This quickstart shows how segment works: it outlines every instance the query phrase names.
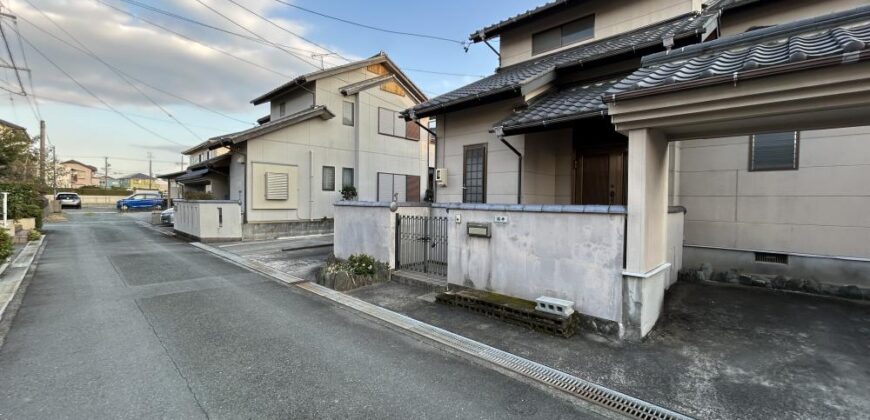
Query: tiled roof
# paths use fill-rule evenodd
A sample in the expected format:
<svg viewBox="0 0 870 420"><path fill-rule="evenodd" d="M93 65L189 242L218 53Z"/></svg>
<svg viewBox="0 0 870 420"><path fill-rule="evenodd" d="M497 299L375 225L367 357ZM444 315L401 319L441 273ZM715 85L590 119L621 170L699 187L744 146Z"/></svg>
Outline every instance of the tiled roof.
<svg viewBox="0 0 870 420"><path fill-rule="evenodd" d="M536 17L542 13L551 11L558 6L567 5L573 1L569 0L554 0L506 19L496 23L487 26L469 35L469 40L473 42L479 42L485 39L496 36L507 27L519 23L532 17Z"/></svg>
<svg viewBox="0 0 870 420"><path fill-rule="evenodd" d="M421 116L432 115L442 108L507 92L518 91L525 84L558 68L590 62L614 55L662 43L664 39L669 37L680 38L699 33L711 16L690 13L654 25L586 44L567 50L499 69L497 73L427 101L412 108L414 114Z"/></svg>
<svg viewBox="0 0 870 420"><path fill-rule="evenodd" d="M660 53L643 58L643 67L615 85L607 94L617 94L632 90L639 90L712 78L718 76L738 80L741 73L762 68L790 64L798 64L807 60L837 56L845 56L840 62L849 62L846 55L868 50L870 43L870 5L844 12L753 31L703 44L694 45L673 52L672 56Z"/></svg>
<svg viewBox="0 0 870 420"><path fill-rule="evenodd" d="M607 108L602 99L602 94L614 85L618 80L607 81L564 89L554 92L532 102L527 108L512 115L494 125L496 127L501 127L505 134L530 126L548 125L593 115L600 115L606 112Z"/></svg>

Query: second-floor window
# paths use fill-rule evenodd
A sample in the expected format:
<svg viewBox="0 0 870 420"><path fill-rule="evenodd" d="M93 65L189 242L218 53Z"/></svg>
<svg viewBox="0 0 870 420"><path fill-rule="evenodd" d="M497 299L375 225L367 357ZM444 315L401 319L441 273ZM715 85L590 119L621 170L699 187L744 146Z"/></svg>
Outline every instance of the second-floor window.
<svg viewBox="0 0 870 420"><path fill-rule="evenodd" d="M286 102L282 102L279 106L279 116L282 117L285 115L286 111Z"/></svg>
<svg viewBox="0 0 870 420"><path fill-rule="evenodd" d="M594 36L594 15L590 15L532 35L532 54L535 55L560 48L571 44L593 38Z"/></svg>
<svg viewBox="0 0 870 420"><path fill-rule="evenodd" d="M405 121L399 117L399 112L383 108L379 108L378 132L385 135L394 136L414 140L420 140L420 127L413 121Z"/></svg>
<svg viewBox="0 0 870 420"><path fill-rule="evenodd" d="M350 126L354 125L354 102L343 101L343 125Z"/></svg>

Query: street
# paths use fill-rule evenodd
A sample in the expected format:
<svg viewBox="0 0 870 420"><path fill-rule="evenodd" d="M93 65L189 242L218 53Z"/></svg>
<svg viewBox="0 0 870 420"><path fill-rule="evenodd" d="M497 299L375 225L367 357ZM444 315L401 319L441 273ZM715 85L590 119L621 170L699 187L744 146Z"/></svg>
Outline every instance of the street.
<svg viewBox="0 0 870 420"><path fill-rule="evenodd" d="M0 416L7 418L489 418L582 418L595 417L572 404L530 385L469 362L383 326L352 311L231 264L180 241L139 226L129 215L84 210L67 212L68 222L45 225L47 245L0 353Z"/></svg>

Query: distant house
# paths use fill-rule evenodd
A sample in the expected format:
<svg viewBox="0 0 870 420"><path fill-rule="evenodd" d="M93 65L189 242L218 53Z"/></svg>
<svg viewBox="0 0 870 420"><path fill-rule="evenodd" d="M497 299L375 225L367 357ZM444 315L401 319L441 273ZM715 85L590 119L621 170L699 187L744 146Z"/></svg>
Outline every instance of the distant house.
<svg viewBox="0 0 870 420"><path fill-rule="evenodd" d="M155 190L166 191L167 185L165 181L155 178L149 177L147 174L140 173L133 174L118 178L121 187L132 190Z"/></svg>
<svg viewBox="0 0 870 420"><path fill-rule="evenodd" d="M99 179L95 176L97 169L95 166L88 165L76 160L68 160L60 163L63 168L63 173L59 174L58 185L64 188L78 188L86 186L99 186Z"/></svg>

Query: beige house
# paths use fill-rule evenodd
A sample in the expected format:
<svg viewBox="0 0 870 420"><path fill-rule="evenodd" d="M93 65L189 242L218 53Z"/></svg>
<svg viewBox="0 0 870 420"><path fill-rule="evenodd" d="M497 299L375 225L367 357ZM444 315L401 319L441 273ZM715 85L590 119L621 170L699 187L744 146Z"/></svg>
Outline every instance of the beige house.
<svg viewBox="0 0 870 420"><path fill-rule="evenodd" d="M758 283L765 278L749 274L778 274L797 279L803 291L860 297L870 295L870 221L864 211L870 172L870 96L870 72L865 61L870 55L870 8L863 1L651 0L629 1L558 1L552 2L472 33L471 42L487 42L498 37L500 66L493 75L410 108L404 115L410 120L435 117L437 126L435 203L429 209L400 208L395 218L376 204L337 204L336 255L367 251L397 268L442 274L449 284L493 291L532 300L544 295L573 301L575 310L599 323L616 325L624 338L646 336L658 318L665 290L676 280L678 270L712 264L716 279ZM405 215L428 219L425 253L405 241ZM363 236L385 231L387 246L354 245ZM362 218L370 220L368 228L358 226ZM769 287L783 282L772 278Z"/></svg>
<svg viewBox="0 0 870 420"><path fill-rule="evenodd" d="M244 237L248 239L328 232L332 232L333 203L343 199L342 191L354 199L366 201L380 200L421 201L426 195L430 145L426 119L419 123L400 118L400 112L426 100L425 96L384 52L370 58L300 76L252 100L253 105L268 104L270 113L258 121L259 125L248 130L216 137L185 152L192 160L188 173L175 179L187 188L195 183L208 184L215 198L240 202Z"/></svg>
<svg viewBox="0 0 870 420"><path fill-rule="evenodd" d="M64 188L78 188L86 186L100 186L100 179L96 176L97 168L75 160L68 160L60 163L63 168L62 176L58 180L58 186Z"/></svg>

